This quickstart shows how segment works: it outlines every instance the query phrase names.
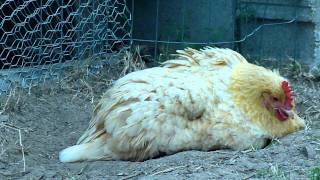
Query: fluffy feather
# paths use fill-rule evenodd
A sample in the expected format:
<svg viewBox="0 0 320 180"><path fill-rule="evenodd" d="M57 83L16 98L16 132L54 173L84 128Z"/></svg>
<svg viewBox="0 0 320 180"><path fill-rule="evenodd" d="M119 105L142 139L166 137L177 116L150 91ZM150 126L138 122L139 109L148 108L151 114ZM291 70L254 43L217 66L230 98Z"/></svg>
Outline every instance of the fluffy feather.
<svg viewBox="0 0 320 180"><path fill-rule="evenodd" d="M95 109L94 114L85 133L81 136L76 146L70 147L60 152L60 162L71 162L85 160L127 160L140 161L155 157L162 153L171 154L185 150L201 150L205 151L226 148L241 150L253 147L260 148L264 147L268 138L281 137L305 127L304 119L299 118L292 106L293 116L283 121L279 121L276 116L263 105L262 94L266 92L271 95L279 98L279 102L284 101L287 93L283 92L282 82L287 81L277 73L249 63L238 53L229 49L221 49L208 47L199 51L189 48L178 51L178 58L163 63L162 67L157 67L131 73L118 80L103 96Z"/></svg>

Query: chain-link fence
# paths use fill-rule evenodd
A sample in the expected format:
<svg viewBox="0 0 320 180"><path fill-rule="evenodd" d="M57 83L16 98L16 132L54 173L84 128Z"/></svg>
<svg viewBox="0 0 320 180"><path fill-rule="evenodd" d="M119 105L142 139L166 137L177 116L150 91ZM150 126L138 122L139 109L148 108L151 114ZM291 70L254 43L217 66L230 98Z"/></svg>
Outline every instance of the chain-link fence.
<svg viewBox="0 0 320 180"><path fill-rule="evenodd" d="M106 61L120 54L130 46L131 30L131 15L127 5L126 0L74 0L70 1L58 0L5 0L0 2L0 92L8 91L16 84L23 87L30 87L39 83L48 78L55 78L60 77L64 68L71 65L76 62L82 61L86 59L100 63L104 60Z"/></svg>

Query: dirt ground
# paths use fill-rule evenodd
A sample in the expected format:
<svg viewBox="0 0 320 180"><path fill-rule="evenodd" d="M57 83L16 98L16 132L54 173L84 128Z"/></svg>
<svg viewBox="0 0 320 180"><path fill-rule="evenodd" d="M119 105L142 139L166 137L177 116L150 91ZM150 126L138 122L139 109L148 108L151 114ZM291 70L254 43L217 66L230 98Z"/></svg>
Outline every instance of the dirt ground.
<svg viewBox="0 0 320 180"><path fill-rule="evenodd" d="M87 126L93 110L93 106L112 81L122 74L113 74L120 71L115 68L104 72L103 76L96 77L89 79L82 78L84 74L72 72L54 88L35 88L30 93L19 91L14 94L8 99L2 98L2 107L5 107L4 112L0 117L0 179L223 179L295 179L320 178L320 90L320 82L312 81L302 77L292 79L293 86L297 95L296 100L297 106L301 116L307 120L308 124L307 129L275 141L265 149L259 150L238 151L222 150L209 152L187 151L142 162L106 161L73 163L69 164L63 164L58 161L58 154L60 150L75 143ZM22 150L20 143L24 144ZM19 136L20 129L21 139Z"/></svg>

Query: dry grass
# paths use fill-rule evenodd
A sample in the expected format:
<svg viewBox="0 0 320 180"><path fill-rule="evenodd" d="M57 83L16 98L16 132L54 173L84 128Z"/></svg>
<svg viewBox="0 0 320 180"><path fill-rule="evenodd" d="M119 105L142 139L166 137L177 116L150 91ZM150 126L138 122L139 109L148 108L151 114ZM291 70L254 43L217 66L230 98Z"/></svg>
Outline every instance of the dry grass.
<svg viewBox="0 0 320 180"><path fill-rule="evenodd" d="M301 117L305 119L307 123L307 128L314 127L319 127L320 111L320 100L319 95L320 89L320 85L316 78L313 77L308 71L306 67L304 67L298 62L292 59L291 60L287 67L282 70L282 74L290 78L294 85L294 90L296 98L295 97L296 104L299 108Z"/></svg>
<svg viewBox="0 0 320 180"><path fill-rule="evenodd" d="M25 97L31 94L38 96L41 100L41 96L47 94L56 94L62 91L67 93L71 93L74 97L81 97L89 99L91 103L96 103L102 93L117 79L131 72L146 68L140 54L140 48L136 47L132 52L125 52L122 59L112 66L103 66L99 73L94 74L90 73L90 69L91 63L89 59L85 60L84 66L74 66L68 69L64 78L61 79L57 82L48 82L40 86L32 88L31 91L23 89L17 87L13 89L5 96L0 96L0 162L13 165L20 165L22 162L22 167L21 172L25 172L26 170L25 149L23 143L23 128L16 127L10 118L10 114L19 114L24 107ZM10 156L6 153L9 148L19 148L19 153L21 153L21 161L13 160L16 162L9 162ZM10 173L0 171L0 175L10 175Z"/></svg>
<svg viewBox="0 0 320 180"><path fill-rule="evenodd" d="M129 73L136 71L141 70L146 68L145 62L141 59L143 58L141 54L140 55L141 50L140 46L137 46L132 49L134 49L133 52L126 52L125 55L121 61L119 61L120 65L121 63L123 68L120 74L120 78L121 77Z"/></svg>
<svg viewBox="0 0 320 180"><path fill-rule="evenodd" d="M13 113L19 114L24 106L25 105L23 96L24 96L23 90L17 88L13 88L7 96L1 96L0 100L1 104L0 115L0 142L1 140L0 147L1 151L0 155L0 159L2 163L8 164L9 167L15 165L20 166L22 163L21 172L22 173L26 172L25 149L23 143L23 133L25 129L18 127L13 124L15 124L10 118L10 114ZM14 162L9 162L10 155L5 152L9 149L7 148L13 148L17 150L17 153L21 154L21 160L14 160ZM1 174L7 174L4 172L0 171Z"/></svg>
<svg viewBox="0 0 320 180"><path fill-rule="evenodd" d="M75 97L82 97L89 98L93 104L96 99L95 95L99 95L105 91L108 87L112 85L114 81L127 74L134 71L140 70L145 68L145 65L140 54L140 48L136 47L130 52L125 52L120 60L117 60L115 64L109 65L103 65L99 70L99 72L95 73L90 73L91 60L86 60L87 62L85 66L75 66L67 72L66 76L57 83L61 87L55 91L67 91L73 93Z"/></svg>
<svg viewBox="0 0 320 180"><path fill-rule="evenodd" d="M30 95L31 94L39 97L45 94L54 95L63 92L72 94L76 97L81 97L89 99L93 104L105 90L112 85L114 81L131 72L146 68L144 61L142 59L143 57L140 52L141 50L139 46L136 46L133 50L122 53L115 57L107 57L108 61L113 61L116 63L109 63L101 65L101 63L97 69L96 61L89 58L66 68L64 72L63 77L57 80L46 80L43 84L27 89L23 89L16 87L10 91L8 95L4 96L0 96L0 114L13 112L15 113L19 112L21 108L23 108L22 96Z"/></svg>

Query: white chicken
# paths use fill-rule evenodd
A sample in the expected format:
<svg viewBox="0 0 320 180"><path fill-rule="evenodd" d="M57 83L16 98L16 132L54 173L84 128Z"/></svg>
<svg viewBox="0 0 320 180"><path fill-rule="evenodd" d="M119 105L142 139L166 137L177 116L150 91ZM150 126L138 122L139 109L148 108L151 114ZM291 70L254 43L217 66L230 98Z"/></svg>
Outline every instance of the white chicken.
<svg viewBox="0 0 320 180"><path fill-rule="evenodd" d="M232 50L207 47L199 51L189 48L178 51L178 58L164 62L162 67L151 68L131 73L118 80L104 95L96 107L88 128L75 145L61 151L59 157L61 162L71 162L89 160L123 160L140 161L155 157L161 154L171 154L186 150L200 150L204 151L227 148L242 150L254 147L261 148L265 146L268 139L284 136L305 127L305 122L296 113L291 89L287 80L275 72L247 62L244 57Z"/></svg>

